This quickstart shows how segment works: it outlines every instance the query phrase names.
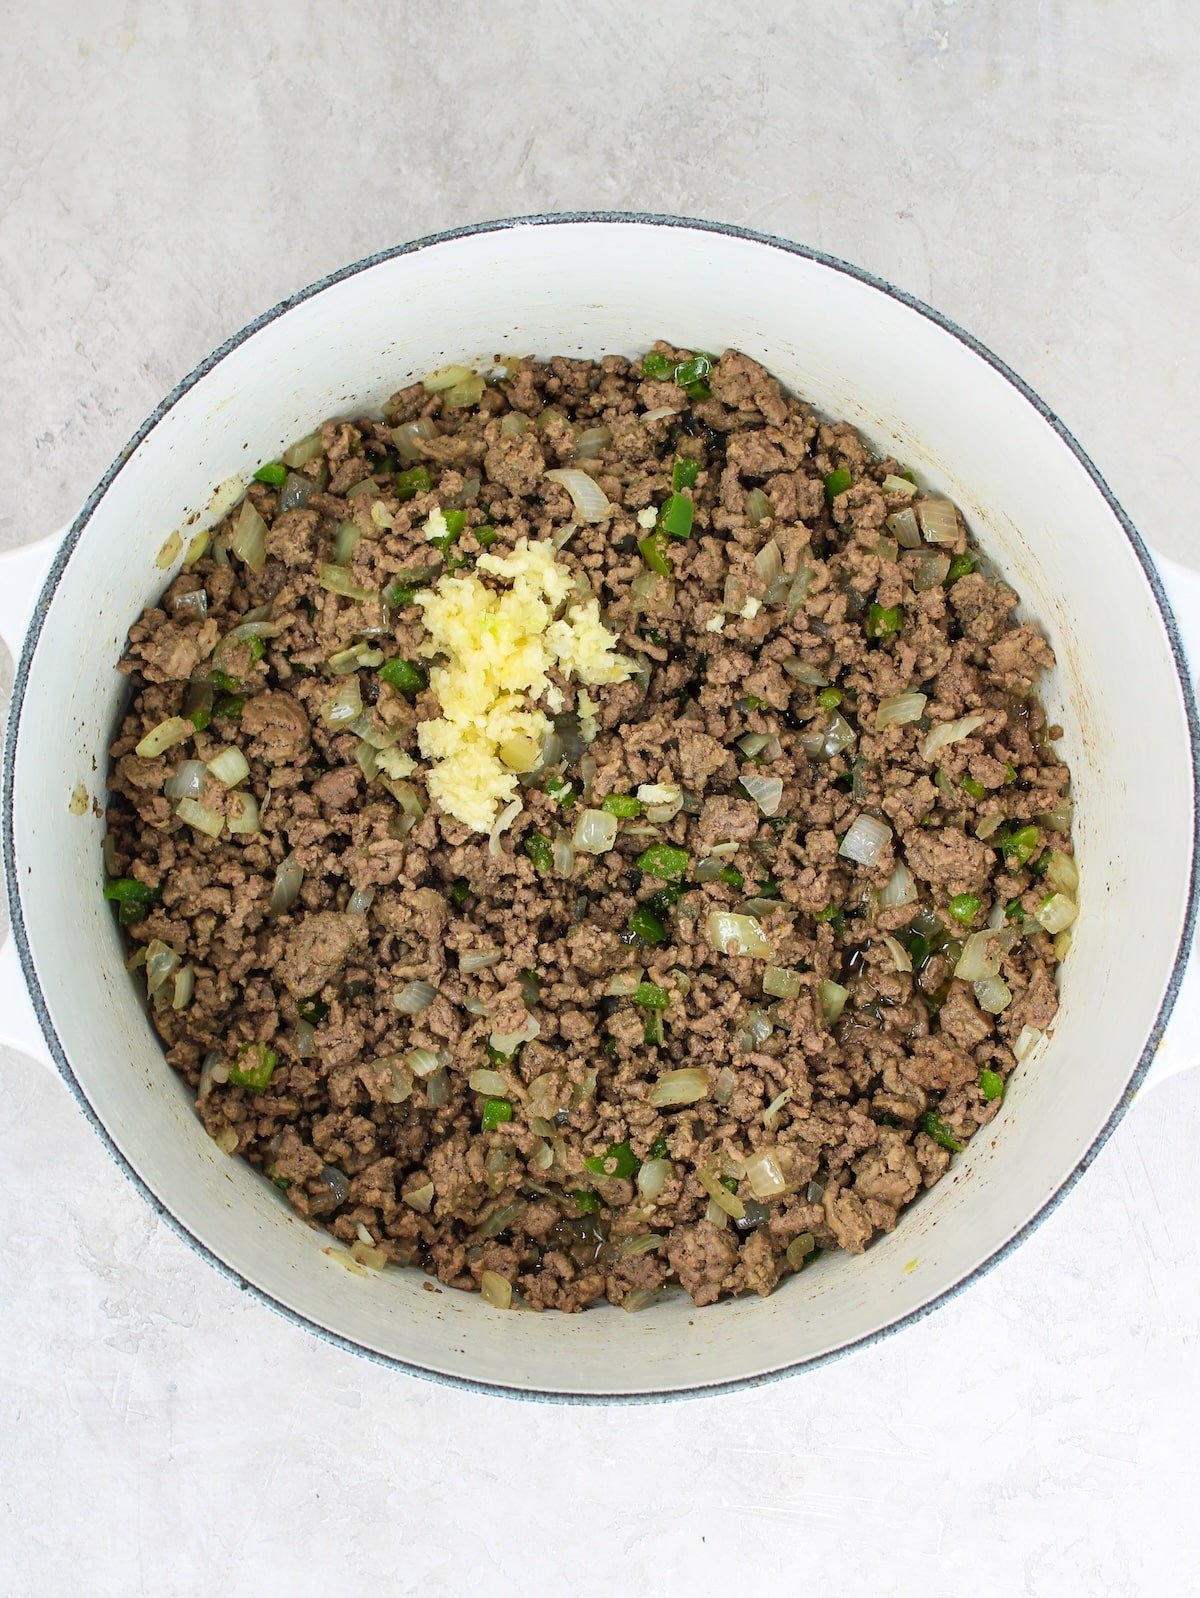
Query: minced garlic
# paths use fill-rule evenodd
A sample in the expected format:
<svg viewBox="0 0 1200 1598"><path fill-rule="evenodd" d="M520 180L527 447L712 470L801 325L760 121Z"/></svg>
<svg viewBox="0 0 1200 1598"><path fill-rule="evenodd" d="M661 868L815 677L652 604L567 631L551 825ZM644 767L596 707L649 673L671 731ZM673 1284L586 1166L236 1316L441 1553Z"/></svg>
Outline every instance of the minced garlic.
<svg viewBox="0 0 1200 1598"><path fill-rule="evenodd" d="M430 796L441 809L477 831L490 831L499 807L517 794L517 774L500 756L501 747L522 748L526 739L539 746L551 724L535 702L562 703L548 675L551 669L589 684L617 683L630 676L631 663L613 651L618 638L602 625L596 599L569 605L558 620L554 619L575 588L571 572L556 561L552 545L521 538L510 555L483 553L475 569L506 580L507 588L491 589L475 574L443 574L435 588L416 595L429 636L421 653L439 661L430 670L430 687L440 703L441 717L421 723L417 735L422 755L434 764L426 777Z"/></svg>

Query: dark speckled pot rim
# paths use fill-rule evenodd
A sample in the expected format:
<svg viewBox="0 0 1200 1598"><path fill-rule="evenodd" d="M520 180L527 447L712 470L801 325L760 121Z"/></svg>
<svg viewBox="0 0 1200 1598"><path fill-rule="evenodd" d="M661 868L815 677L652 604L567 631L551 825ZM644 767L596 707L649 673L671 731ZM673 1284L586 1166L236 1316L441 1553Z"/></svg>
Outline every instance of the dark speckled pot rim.
<svg viewBox="0 0 1200 1598"><path fill-rule="evenodd" d="M88 497L55 556L39 596L17 665L5 744L0 814L5 880L12 933L38 1021L58 1070L109 1152L158 1216L230 1281L293 1323L335 1346L397 1371L454 1388L511 1398L561 1404L639 1404L750 1390L824 1365L926 1318L1011 1253L1058 1205L1099 1155L1145 1078L1175 1004L1187 964L1200 901L1200 721L1179 631L1159 574L1147 547L1087 453L1045 402L995 354L941 313L877 276L817 250L740 226L667 215L612 212L565 212L487 221L438 233L374 254L327 276L273 306L227 340L184 378L146 419ZM726 1381L634 1393L577 1393L512 1387L449 1375L373 1350L302 1315L238 1273L200 1241L164 1205L118 1149L75 1076L54 1027L34 967L22 911L14 853L13 797L17 741L30 668L49 606L67 564L96 507L136 449L188 391L234 349L271 322L318 293L376 265L434 245L517 227L610 223L682 228L732 237L809 260L865 284L920 315L955 338L1004 378L1055 432L1092 481L1127 538L1155 598L1181 686L1190 735L1193 775L1193 831L1185 925L1161 1008L1122 1098L1088 1149L1041 1207L1009 1240L928 1303L878 1329L821 1354L759 1374Z"/></svg>

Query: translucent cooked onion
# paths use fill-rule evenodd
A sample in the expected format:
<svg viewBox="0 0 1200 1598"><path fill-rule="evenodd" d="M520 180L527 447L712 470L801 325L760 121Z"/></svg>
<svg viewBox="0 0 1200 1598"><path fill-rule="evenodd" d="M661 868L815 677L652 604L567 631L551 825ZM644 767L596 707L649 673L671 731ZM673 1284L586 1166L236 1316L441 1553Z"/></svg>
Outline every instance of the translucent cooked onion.
<svg viewBox="0 0 1200 1598"><path fill-rule="evenodd" d="M1024 1061L1038 1044L1042 1042L1045 1036L1043 1031L1027 1024L1019 1034L1013 1045L1013 1053L1018 1062Z"/></svg>
<svg viewBox="0 0 1200 1598"><path fill-rule="evenodd" d="M818 996L826 1020L831 1026L840 1018L849 997L848 988L825 978L819 985Z"/></svg>
<svg viewBox="0 0 1200 1598"><path fill-rule="evenodd" d="M534 739L524 735L513 735L498 746L497 752L501 760L508 769L519 774L526 774L536 769L541 762L542 757L540 749Z"/></svg>
<svg viewBox="0 0 1200 1598"><path fill-rule="evenodd" d="M261 821L260 808L257 798L250 792L233 793L227 802L227 826L232 835L252 835L260 830Z"/></svg>
<svg viewBox="0 0 1200 1598"><path fill-rule="evenodd" d="M771 539L754 557L755 570L761 580L768 586L781 576L783 568L781 551L775 540Z"/></svg>
<svg viewBox="0 0 1200 1598"><path fill-rule="evenodd" d="M857 735L852 727L839 713L835 712L832 716L822 738L821 753L823 759L830 760L855 744Z"/></svg>
<svg viewBox="0 0 1200 1598"><path fill-rule="evenodd" d="M664 405L646 411L641 415L640 420L643 424L647 424L668 419L681 413L678 408Z"/></svg>
<svg viewBox="0 0 1200 1598"><path fill-rule="evenodd" d="M643 978L644 973L641 967L635 967L633 970L615 973L605 985L605 996L622 997L631 996Z"/></svg>
<svg viewBox="0 0 1200 1598"><path fill-rule="evenodd" d="M760 1007L753 1006L737 1030L735 1045L741 1053L753 1053L770 1036L774 1029L774 1024L769 1015Z"/></svg>
<svg viewBox="0 0 1200 1598"><path fill-rule="evenodd" d="M480 1068L470 1073L468 1080L469 1087L476 1092L495 1097L505 1097L509 1091L509 1085L504 1076L494 1069Z"/></svg>
<svg viewBox="0 0 1200 1598"><path fill-rule="evenodd" d="M527 1014L525 1022L516 1031L508 1032L492 1031L488 1040L494 1051L505 1056L512 1056L526 1043L536 1038L540 1033L540 1023L534 1015Z"/></svg>
<svg viewBox="0 0 1200 1598"><path fill-rule="evenodd" d="M216 756L207 762L207 769L228 789L234 788L250 775L250 766L245 756L239 748L231 746L224 749Z"/></svg>
<svg viewBox="0 0 1200 1598"><path fill-rule="evenodd" d="M575 456L581 459L593 459L600 455L612 442L612 433L609 427L602 425L588 428L579 434L575 444Z"/></svg>
<svg viewBox="0 0 1200 1598"><path fill-rule="evenodd" d="M988 1013L995 1015L1002 1013L1012 1001L1012 993L1003 979L998 976L989 976L975 982L973 986L976 999L981 1009Z"/></svg>
<svg viewBox="0 0 1200 1598"><path fill-rule="evenodd" d="M220 835L224 825L224 818L221 813L203 805L194 799L185 798L177 804L176 813L180 819L197 830L215 839Z"/></svg>
<svg viewBox="0 0 1200 1598"><path fill-rule="evenodd" d="M182 963L180 956L159 939L154 939L147 945L146 954L147 993L153 998L180 967Z"/></svg>
<svg viewBox="0 0 1200 1598"><path fill-rule="evenodd" d="M647 1232L626 1238L618 1250L618 1257L623 1259L640 1257L653 1251L663 1240L662 1235L651 1232Z"/></svg>
<svg viewBox="0 0 1200 1598"><path fill-rule="evenodd" d="M529 1207L524 1199L513 1199L498 1205L485 1219L474 1234L480 1239L486 1239L499 1235L521 1217Z"/></svg>
<svg viewBox="0 0 1200 1598"><path fill-rule="evenodd" d="M428 417L422 417L400 424L388 432L400 461L407 465L417 463L424 459L423 453L418 446L419 441L426 441L436 436L438 430L433 420Z"/></svg>
<svg viewBox="0 0 1200 1598"><path fill-rule="evenodd" d="M475 370L471 367L458 364L449 364L434 371L421 380L425 391L430 394L444 392L467 379L476 375Z"/></svg>
<svg viewBox="0 0 1200 1598"><path fill-rule="evenodd" d="M392 1104L399 1104L407 1101L411 1096L413 1089L413 1073L408 1066L395 1059L387 1059L375 1062L386 1074L386 1083L382 1090L385 1102Z"/></svg>
<svg viewBox="0 0 1200 1598"><path fill-rule="evenodd" d="M729 1225L729 1217L723 1209L710 1197L707 1202L703 1218L710 1224L720 1229L727 1229Z"/></svg>
<svg viewBox="0 0 1200 1598"><path fill-rule="evenodd" d="M480 1295L484 1303L492 1307L504 1310L511 1309L513 1291L511 1283L503 1276L493 1270L483 1270L480 1277Z"/></svg>
<svg viewBox="0 0 1200 1598"><path fill-rule="evenodd" d="M839 855L869 867L875 864L893 836L890 826L880 818L864 813L856 818L843 838L838 851Z"/></svg>
<svg viewBox="0 0 1200 1598"><path fill-rule="evenodd" d="M1078 910L1074 900L1064 893L1056 892L1044 901L1035 912L1034 918L1048 934L1056 935L1064 931L1076 921Z"/></svg>
<svg viewBox="0 0 1200 1598"><path fill-rule="evenodd" d="M440 1069L441 1062L437 1053L424 1047L418 1047L410 1050L405 1057L406 1064L416 1078L427 1079Z"/></svg>
<svg viewBox="0 0 1200 1598"><path fill-rule="evenodd" d="M181 763L169 777L164 785L164 795L172 802L185 798L197 799L202 795L207 777L207 770L205 764L198 760L188 760Z"/></svg>
<svg viewBox="0 0 1200 1598"><path fill-rule="evenodd" d="M524 413L517 411L511 411L502 418L499 429L501 436L518 436L527 432L530 426L530 420Z"/></svg>
<svg viewBox="0 0 1200 1598"><path fill-rule="evenodd" d="M762 1122L767 1131L774 1132L778 1128L780 1113L793 1096L793 1090L789 1088L784 1090L772 1100L763 1113Z"/></svg>
<svg viewBox="0 0 1200 1598"><path fill-rule="evenodd" d="M170 717L156 726L142 738L135 748L135 753L142 758L156 758L172 747L195 735L196 728L190 720L180 717Z"/></svg>
<svg viewBox="0 0 1200 1598"><path fill-rule="evenodd" d="M638 1191L642 1198L652 1203L659 1199L673 1173L673 1167L671 1161L665 1158L655 1158L644 1162L637 1173L636 1182Z"/></svg>
<svg viewBox="0 0 1200 1598"><path fill-rule="evenodd" d="M683 792L681 787L673 783L639 784L636 795L642 805L646 819L658 826L674 819L683 806Z"/></svg>
<svg viewBox="0 0 1200 1598"><path fill-rule="evenodd" d="M692 875L694 880L701 883L712 882L719 880L723 872L728 869L723 858L714 854L698 863Z"/></svg>
<svg viewBox="0 0 1200 1598"><path fill-rule="evenodd" d="M298 899L304 876L304 867L294 853L289 853L277 866L267 914L273 916L289 911Z"/></svg>
<svg viewBox="0 0 1200 1598"><path fill-rule="evenodd" d="M346 914L363 914L369 909L376 896L376 889L372 886L354 890L347 903Z"/></svg>
<svg viewBox="0 0 1200 1598"><path fill-rule="evenodd" d="M821 688L828 686L828 677L822 670L805 662L798 657L787 657L780 663L783 671L794 679L809 686Z"/></svg>
<svg viewBox="0 0 1200 1598"><path fill-rule="evenodd" d="M493 967L503 959L502 951L491 949L471 949L460 952L459 959L459 969L465 974L470 974Z"/></svg>
<svg viewBox="0 0 1200 1598"><path fill-rule="evenodd" d="M1074 858L1060 851L1052 851L1049 857L1044 880L1053 891L1076 898L1080 884L1080 876L1077 863Z"/></svg>
<svg viewBox="0 0 1200 1598"><path fill-rule="evenodd" d="M746 1179L755 1198L760 1200L777 1196L786 1191L789 1185L778 1157L774 1151L763 1151L745 1160Z"/></svg>
<svg viewBox="0 0 1200 1598"><path fill-rule="evenodd" d="M322 722L331 729L346 729L362 712L363 704L359 679L354 675L349 675L339 684L332 695L323 705L320 713Z"/></svg>
<svg viewBox="0 0 1200 1598"><path fill-rule="evenodd" d="M377 595L356 582L351 574L345 567L330 563L321 563L318 568L319 585L325 590L361 603L377 599Z"/></svg>
<svg viewBox="0 0 1200 1598"><path fill-rule="evenodd" d="M208 596L206 591L202 588L176 595L172 602L173 612L177 615L189 615L196 619L205 619L208 611Z"/></svg>
<svg viewBox="0 0 1200 1598"><path fill-rule="evenodd" d="M897 972L906 973L911 973L913 969L912 958L910 953L898 939L889 934L884 936L883 943L892 957L893 963Z"/></svg>
<svg viewBox="0 0 1200 1598"><path fill-rule="evenodd" d="M918 491L916 484L903 477L890 473L882 480L881 487L884 493L893 494L899 494L910 498L916 495Z"/></svg>
<svg viewBox="0 0 1200 1598"><path fill-rule="evenodd" d="M1015 940L1015 934L1010 931L1000 931L985 929L971 934L964 943L962 952L954 968L954 976L959 979L973 982L993 977L999 973L1004 955Z"/></svg>
<svg viewBox="0 0 1200 1598"><path fill-rule="evenodd" d="M879 906L886 909L902 907L917 902L918 894L915 879L904 861L898 861L887 883L879 893Z"/></svg>
<svg viewBox="0 0 1200 1598"><path fill-rule="evenodd" d="M893 534L901 547L908 549L918 549L922 542L920 530L916 515L910 506L886 517L886 525Z"/></svg>
<svg viewBox="0 0 1200 1598"><path fill-rule="evenodd" d="M675 601L675 583L671 577L651 571L643 571L631 580L629 591L630 610L637 614L665 614L673 608Z"/></svg>
<svg viewBox="0 0 1200 1598"><path fill-rule="evenodd" d="M616 816L597 809L585 809L580 814L574 827L573 840L576 850L595 855L603 854L613 847L619 831L619 821Z"/></svg>
<svg viewBox="0 0 1200 1598"><path fill-rule="evenodd" d="M757 920L747 915L715 910L706 917L705 931L710 947L719 953L770 959L774 951Z"/></svg>
<svg viewBox="0 0 1200 1598"><path fill-rule="evenodd" d="M797 572L789 590L785 610L786 616L789 621L794 618L806 598L814 573L811 567L802 566Z"/></svg>
<svg viewBox="0 0 1200 1598"><path fill-rule="evenodd" d="M927 543L944 545L957 543L959 536L958 517L952 501L936 498L920 500L915 507L923 536Z"/></svg>
<svg viewBox="0 0 1200 1598"><path fill-rule="evenodd" d="M546 478L559 484L566 489L580 518L586 523L598 523L612 516L615 512L604 492L591 476L581 470L568 468L551 470L545 473Z"/></svg>
<svg viewBox="0 0 1200 1598"><path fill-rule="evenodd" d="M230 544L231 552L240 558L256 573L262 570L266 562L266 524L250 499L245 499L234 526Z"/></svg>
<svg viewBox="0 0 1200 1598"><path fill-rule="evenodd" d="M403 1202L418 1213L425 1214L429 1212L435 1195L435 1190L432 1182L427 1182L402 1194Z"/></svg>
<svg viewBox="0 0 1200 1598"><path fill-rule="evenodd" d="M570 878L574 869L576 858L575 844L572 835L563 828L556 831L552 844L552 862L555 873L562 878Z"/></svg>
<svg viewBox="0 0 1200 1598"><path fill-rule="evenodd" d="M339 565L348 565L363 535L360 528L354 522L344 521L338 523L334 539L332 551L334 562Z"/></svg>
<svg viewBox="0 0 1200 1598"><path fill-rule="evenodd" d="M442 1065L427 1078L426 1091L428 1105L433 1109L443 1108L449 1103L451 1095L451 1086L449 1074Z"/></svg>
<svg viewBox="0 0 1200 1598"><path fill-rule="evenodd" d="M207 511L214 523L222 521L236 505L245 491L245 483L241 477L235 475L222 481L214 491L207 505Z"/></svg>
<svg viewBox="0 0 1200 1598"><path fill-rule="evenodd" d="M311 498L320 491L320 486L314 479L300 474L294 471L289 471L279 495L278 509L280 513L307 507Z"/></svg>
<svg viewBox="0 0 1200 1598"><path fill-rule="evenodd" d="M787 1263L793 1271L800 1271L806 1258L814 1252L816 1244L814 1234L810 1232L800 1234L789 1242L786 1251Z"/></svg>
<svg viewBox="0 0 1200 1598"><path fill-rule="evenodd" d="M920 692L907 692L898 695L888 696L879 701L876 716L876 728L881 730L890 725L901 725L917 721L924 714L927 703L927 695Z"/></svg>
<svg viewBox="0 0 1200 1598"><path fill-rule="evenodd" d="M799 995L801 984L800 972L776 966L768 966L763 973L763 990L767 995L782 999L794 999Z"/></svg>
<svg viewBox="0 0 1200 1598"><path fill-rule="evenodd" d="M783 783L781 778L765 776L754 773L748 773L743 770L740 779L741 785L757 805L763 815L770 817L777 814L782 801Z"/></svg>
<svg viewBox="0 0 1200 1598"><path fill-rule="evenodd" d="M313 1058L315 1051L315 1028L313 1024L301 1019L297 1024L295 1038L295 1051L298 1058L303 1059Z"/></svg>
<svg viewBox="0 0 1200 1598"><path fill-rule="evenodd" d="M737 1085L737 1074L728 1066L724 1066L718 1072L714 1083L713 1098L716 1103L723 1107L727 1106L731 1101Z"/></svg>
<svg viewBox="0 0 1200 1598"><path fill-rule="evenodd" d="M655 1109L694 1103L708 1095L708 1083L705 1071L699 1068L691 1067L664 1072L653 1084L646 1099Z"/></svg>
<svg viewBox="0 0 1200 1598"><path fill-rule="evenodd" d="M718 1209L734 1221L743 1221L746 1213L744 1201L735 1193L729 1191L722 1183L717 1173L707 1166L699 1166L695 1172L697 1181Z"/></svg>
<svg viewBox="0 0 1200 1598"><path fill-rule="evenodd" d="M953 721L942 723L932 728L923 741L920 752L923 760L931 763L942 749L968 737L986 721L986 715L980 712L971 714Z"/></svg>
<svg viewBox="0 0 1200 1598"><path fill-rule="evenodd" d="M472 373L443 391L442 396L443 411L450 411L469 408L477 405L482 398L486 388L486 382L483 376L476 373Z"/></svg>
<svg viewBox="0 0 1200 1598"><path fill-rule="evenodd" d="M522 810L522 801L518 798L512 798L498 814L489 833L488 852L493 857L498 857L501 852L501 838L504 831L510 827Z"/></svg>
<svg viewBox="0 0 1200 1598"><path fill-rule="evenodd" d="M302 467L322 453L323 448L320 430L317 430L298 441L283 452L280 458L285 466L296 468Z"/></svg>

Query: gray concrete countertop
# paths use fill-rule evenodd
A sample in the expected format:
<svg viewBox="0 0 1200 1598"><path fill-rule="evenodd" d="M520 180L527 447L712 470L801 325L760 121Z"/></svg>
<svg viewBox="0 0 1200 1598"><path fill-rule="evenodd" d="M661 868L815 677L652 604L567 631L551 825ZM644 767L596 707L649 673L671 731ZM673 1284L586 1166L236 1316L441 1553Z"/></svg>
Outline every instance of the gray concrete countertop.
<svg viewBox="0 0 1200 1598"><path fill-rule="evenodd" d="M387 245L478 218L569 208L657 209L737 222L795 238L866 267L946 311L1015 367L1076 431L1151 545L1200 567L1191 455L1200 289L1200 9L1184 1L876 0L741 6L649 0L319 4L310 0L47 0L3 9L7 84L0 110L0 549L33 539L64 523L140 421L182 374L258 311L323 273ZM568 1411L465 1395L401 1377L322 1345L238 1293L159 1223L108 1159L60 1086L17 1054L0 1054L9 1211L0 1250L1 1589L15 1598L194 1594L572 1593L732 1591L1115 1598L1196 1591L1193 1483L1199 1456L1197 1198L1200 1080L1181 1077L1145 1096L1070 1200L1010 1260L933 1318L847 1361L758 1393L656 1409Z"/></svg>

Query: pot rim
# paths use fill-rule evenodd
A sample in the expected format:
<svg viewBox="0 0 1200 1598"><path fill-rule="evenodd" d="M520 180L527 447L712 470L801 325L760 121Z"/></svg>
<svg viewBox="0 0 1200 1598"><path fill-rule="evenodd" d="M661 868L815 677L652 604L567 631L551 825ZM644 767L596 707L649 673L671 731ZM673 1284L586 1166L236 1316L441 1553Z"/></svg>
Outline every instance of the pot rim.
<svg viewBox="0 0 1200 1598"><path fill-rule="evenodd" d="M0 835L10 927L36 1016L58 1071L110 1155L160 1218L222 1275L287 1320L332 1345L408 1375L457 1389L534 1402L625 1405L646 1404L750 1390L826 1365L926 1318L984 1275L1019 1246L1054 1211L1094 1161L1124 1115L1147 1074L1179 995L1200 913L1200 716L1175 617L1147 546L1086 451L1044 400L1000 357L945 315L879 276L812 247L735 224L650 212L566 211L487 220L437 232L369 255L313 282L258 315L209 354L160 401L92 490L61 544L47 574L17 661L5 736L0 807ZM435 245L518 228L578 224L616 224L687 229L735 238L803 258L881 292L949 334L1003 377L1054 431L1095 485L1129 542L1151 588L1182 690L1193 770L1193 823L1188 897L1183 930L1159 1013L1122 1097L1087 1150L1025 1225L961 1278L922 1306L836 1348L760 1373L722 1381L634 1393L580 1393L511 1386L439 1372L375 1350L298 1312L240 1273L206 1246L167 1208L120 1151L77 1079L55 1030L32 959L19 892L15 856L13 811L17 738L31 663L39 643L46 613L72 553L102 498L133 454L185 394L242 343L298 305L364 270Z"/></svg>

